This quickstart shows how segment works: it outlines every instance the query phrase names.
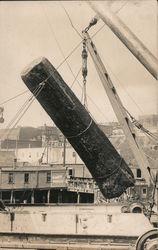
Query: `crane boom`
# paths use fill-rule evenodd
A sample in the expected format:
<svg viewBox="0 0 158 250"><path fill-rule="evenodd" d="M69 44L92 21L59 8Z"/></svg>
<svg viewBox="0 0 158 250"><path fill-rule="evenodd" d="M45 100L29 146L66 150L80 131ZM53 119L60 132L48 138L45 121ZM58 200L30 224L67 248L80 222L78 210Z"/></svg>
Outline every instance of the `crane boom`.
<svg viewBox="0 0 158 250"><path fill-rule="evenodd" d="M90 6L95 12L102 20L112 31L122 42L131 52L156 80L158 80L158 60L148 49L137 37L127 26L122 20L112 12L108 6L107 4L105 9L102 4L95 1L87 1Z"/></svg>
<svg viewBox="0 0 158 250"><path fill-rule="evenodd" d="M128 119L128 115L127 112L124 107L111 80L105 67L98 53L96 48L87 31L83 31L83 36L86 41L86 44L89 52L92 58L97 71L105 91L111 103L112 107L119 122L122 128L127 139L129 145L136 159L138 164L142 171L144 177L148 185L150 185L151 179L151 177L149 171L149 163L141 147L138 142L133 126L132 122Z"/></svg>

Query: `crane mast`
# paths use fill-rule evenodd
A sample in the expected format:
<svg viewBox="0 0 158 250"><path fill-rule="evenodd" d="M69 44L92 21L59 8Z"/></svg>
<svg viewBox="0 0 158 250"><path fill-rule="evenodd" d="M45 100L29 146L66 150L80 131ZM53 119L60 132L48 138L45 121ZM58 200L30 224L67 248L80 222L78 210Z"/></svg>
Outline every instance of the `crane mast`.
<svg viewBox="0 0 158 250"><path fill-rule="evenodd" d="M148 71L157 81L158 79L158 60L148 49L138 38L120 18L112 12L104 0L104 5L101 4L103 3L99 3L96 1L87 1L90 6L101 19L122 42L138 60Z"/></svg>
<svg viewBox="0 0 158 250"><path fill-rule="evenodd" d="M109 99L116 116L124 132L125 136L138 164L148 185L150 185L151 181L151 179L149 163L137 139L133 126L132 122L129 120L127 112L123 106L123 105L112 82L106 69L100 57L94 44L87 31L88 30L84 30L83 33L83 37L86 41L86 45L94 63L96 69L101 81L105 91Z"/></svg>

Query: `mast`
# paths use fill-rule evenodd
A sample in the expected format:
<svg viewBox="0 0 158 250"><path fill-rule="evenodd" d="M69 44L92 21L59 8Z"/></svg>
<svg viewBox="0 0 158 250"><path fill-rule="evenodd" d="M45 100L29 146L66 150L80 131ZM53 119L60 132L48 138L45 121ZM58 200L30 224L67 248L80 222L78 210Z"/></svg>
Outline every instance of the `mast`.
<svg viewBox="0 0 158 250"><path fill-rule="evenodd" d="M158 60L137 37L126 25L122 20L112 12L108 6L107 4L105 8L102 4L101 4L95 1L91 1L87 3L90 5L90 6L102 20L111 30L122 42L131 52L156 80L158 80ZM104 3L105 5L105 0Z"/></svg>

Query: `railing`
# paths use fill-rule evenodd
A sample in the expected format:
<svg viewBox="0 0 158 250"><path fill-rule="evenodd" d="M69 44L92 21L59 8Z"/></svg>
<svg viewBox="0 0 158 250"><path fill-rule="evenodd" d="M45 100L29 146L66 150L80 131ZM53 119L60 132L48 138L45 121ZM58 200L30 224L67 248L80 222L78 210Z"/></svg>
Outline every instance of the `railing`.
<svg viewBox="0 0 158 250"><path fill-rule="evenodd" d="M83 178L71 177L68 181L67 179L68 185L68 186L67 190L69 191L76 192L93 193L96 188L96 184L93 179L87 178Z"/></svg>

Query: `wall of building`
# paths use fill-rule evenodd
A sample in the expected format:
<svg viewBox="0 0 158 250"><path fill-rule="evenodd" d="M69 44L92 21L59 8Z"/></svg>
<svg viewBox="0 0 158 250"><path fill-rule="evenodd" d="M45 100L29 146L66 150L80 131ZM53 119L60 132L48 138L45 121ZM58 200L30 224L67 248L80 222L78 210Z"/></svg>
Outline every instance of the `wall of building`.
<svg viewBox="0 0 158 250"><path fill-rule="evenodd" d="M12 166L15 158L15 152L13 151L8 151L4 150L6 151L2 150L4 151L0 151L0 167L11 166Z"/></svg>
<svg viewBox="0 0 158 250"><path fill-rule="evenodd" d="M81 178L92 178L92 177L89 171L85 165L83 164L79 164L81 165L75 165L77 166L73 165L67 166L67 173L69 169L70 169L74 170L72 172L72 177Z"/></svg>
<svg viewBox="0 0 158 250"><path fill-rule="evenodd" d="M40 141L34 140L36 141L31 140L33 141L29 140L9 140L7 139L1 142L1 148L4 149L15 149L16 151L16 148L34 148L41 147L42 145L42 141L38 140Z"/></svg>
<svg viewBox="0 0 158 250"><path fill-rule="evenodd" d="M66 171L64 168L63 170L59 169L58 171L49 169L38 170L38 167L36 170L20 169L19 170L13 169L9 169L1 170L0 173L0 180L1 180L0 184L0 188L3 190L13 190L32 189L37 189L57 187L65 187L66 185ZM51 173L51 179L48 183L47 178L47 172ZM13 174L13 182L9 182L9 177L10 173ZM25 182L25 174L29 174L29 179L28 183Z"/></svg>
<svg viewBox="0 0 158 250"><path fill-rule="evenodd" d="M19 162L28 162L32 164L38 164L40 159L42 156L43 153L43 163L47 163L47 159L48 159L48 163L53 164L62 164L63 162L63 154L64 150L63 147L49 147L48 149L42 148L21 148L16 150L16 156ZM71 164L80 164L83 162L72 147L67 147L66 150L66 163Z"/></svg>

